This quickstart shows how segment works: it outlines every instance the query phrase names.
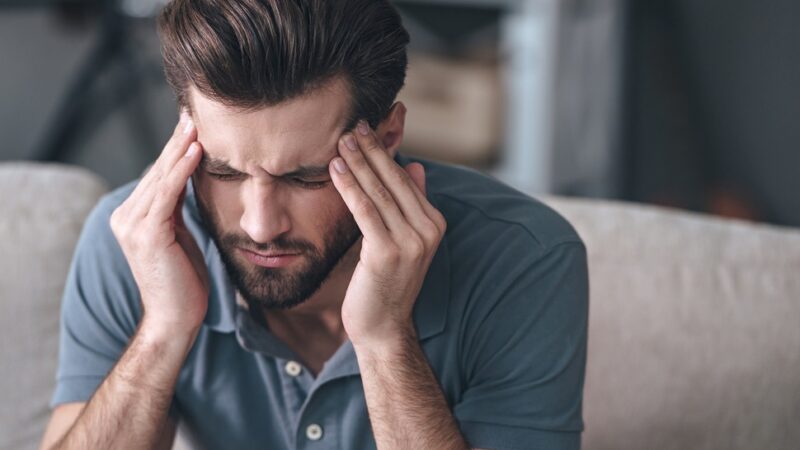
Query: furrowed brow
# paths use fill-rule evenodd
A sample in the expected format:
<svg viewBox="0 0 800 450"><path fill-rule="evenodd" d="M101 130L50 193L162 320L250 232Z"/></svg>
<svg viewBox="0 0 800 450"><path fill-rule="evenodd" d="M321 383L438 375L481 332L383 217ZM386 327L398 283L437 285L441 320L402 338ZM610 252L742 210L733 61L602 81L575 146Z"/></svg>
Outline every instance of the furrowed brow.
<svg viewBox="0 0 800 450"><path fill-rule="evenodd" d="M280 178L289 178L293 177L310 178L320 177L329 174L328 165L322 166L301 166L296 169L285 173L272 176ZM231 174L238 174L243 172L233 168L224 160L208 156L205 152L201 159L200 165L204 170L213 172Z"/></svg>
<svg viewBox="0 0 800 450"><path fill-rule="evenodd" d="M275 176L289 178L293 177L308 178L314 178L324 176L329 174L328 166L327 165L323 166L301 166L297 169L290 172L285 173L281 175L277 175Z"/></svg>
<svg viewBox="0 0 800 450"><path fill-rule="evenodd" d="M214 172L225 173L241 173L241 172L229 166L227 162L223 160L212 157L210 157L205 153L201 156L200 166L205 170Z"/></svg>

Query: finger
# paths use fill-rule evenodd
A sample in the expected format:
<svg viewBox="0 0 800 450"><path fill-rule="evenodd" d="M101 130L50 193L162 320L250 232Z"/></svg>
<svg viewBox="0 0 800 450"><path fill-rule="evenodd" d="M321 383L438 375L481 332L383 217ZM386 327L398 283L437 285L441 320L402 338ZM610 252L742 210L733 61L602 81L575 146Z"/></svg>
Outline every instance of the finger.
<svg viewBox="0 0 800 450"><path fill-rule="evenodd" d="M335 157L328 167L334 184L354 218L365 239L370 240L374 239L385 241L391 239L387 228L381 215L372 200L363 190L345 161L340 157Z"/></svg>
<svg viewBox="0 0 800 450"><path fill-rule="evenodd" d="M426 182L424 168L421 163L411 163L405 166L406 171L422 193L426 193Z"/></svg>
<svg viewBox="0 0 800 450"><path fill-rule="evenodd" d="M423 224L431 222L434 209L407 171L397 164L385 150L374 133L364 121L360 121L356 133L358 148L362 150L365 158L392 194L407 220L413 224Z"/></svg>
<svg viewBox="0 0 800 450"><path fill-rule="evenodd" d="M183 217L183 204L185 199L186 189L185 185L180 193L173 212L175 227L175 239L186 253L204 285L208 290L208 283L207 268L205 267L204 256L192 234L186 226Z"/></svg>
<svg viewBox="0 0 800 450"><path fill-rule="evenodd" d="M359 149L353 150L349 146L359 147L355 144L355 139L351 133L345 133L339 140L339 153L345 161L350 170L348 174L356 180L362 189L374 203L386 227L391 231L407 231L410 225L408 220L399 206L391 190L378 176Z"/></svg>
<svg viewBox="0 0 800 450"><path fill-rule="evenodd" d="M171 172L164 177L152 190L157 192L147 213L148 219L159 221L173 220L176 209L181 193L184 189L189 178L196 168L199 163L202 150L199 143L193 142L182 158L176 162Z"/></svg>
<svg viewBox="0 0 800 450"><path fill-rule="evenodd" d="M196 132L191 117L184 111L183 111L170 139L162 150L158 157L148 168L142 178L140 185L146 186L158 178L163 174L163 168L165 164L173 165L176 159L172 154L177 151L183 153L188 149L188 145L196 138Z"/></svg>
<svg viewBox="0 0 800 450"><path fill-rule="evenodd" d="M172 136L157 159L140 181L130 198L133 204L132 212L140 217L146 215L157 192L153 187L158 185L161 179L165 176L187 151L189 146L198 136L191 117L186 112L182 112L180 121L176 127Z"/></svg>
<svg viewBox="0 0 800 450"><path fill-rule="evenodd" d="M166 173L170 172L171 168L184 156L190 144L196 140L197 136L197 131L192 117L184 110L181 114L181 120L174 130L173 134L157 160L154 164L154 172L159 172L162 176Z"/></svg>
<svg viewBox="0 0 800 450"><path fill-rule="evenodd" d="M186 190L186 185L184 185L180 192L175 206L173 210L173 218L176 229L185 228L185 224L183 216L182 206L184 202L185 198Z"/></svg>
<svg viewBox="0 0 800 450"><path fill-rule="evenodd" d="M426 175L424 166L418 162L414 162L405 166L406 171L414 182L416 186L415 192L420 200L421 204L430 218L436 225L441 234L446 230L446 221L442 213L435 208L427 199Z"/></svg>
<svg viewBox="0 0 800 450"><path fill-rule="evenodd" d="M429 202L427 195L427 188L426 175L424 167L421 163L411 163L405 167L407 172L408 172L414 182L413 190L417 198L428 216L429 217L435 220L440 214L438 210Z"/></svg>

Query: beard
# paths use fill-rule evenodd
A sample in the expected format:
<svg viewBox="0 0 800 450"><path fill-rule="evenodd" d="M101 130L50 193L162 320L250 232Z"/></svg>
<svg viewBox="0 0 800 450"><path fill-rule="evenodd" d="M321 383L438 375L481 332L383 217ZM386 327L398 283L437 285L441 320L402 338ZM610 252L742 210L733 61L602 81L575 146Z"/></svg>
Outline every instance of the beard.
<svg viewBox="0 0 800 450"><path fill-rule="evenodd" d="M290 239L281 235L270 243L256 243L246 235L226 234L221 231L219 223L200 198L196 195L198 209L202 220L217 247L227 273L243 299L247 302L250 312L292 308L306 301L317 291L347 252L362 235L351 214L347 214L335 222L325 234L325 248L320 250L308 241L300 239ZM286 253L300 254L301 262L298 267L269 268L255 265L235 257L238 248L259 252Z"/></svg>

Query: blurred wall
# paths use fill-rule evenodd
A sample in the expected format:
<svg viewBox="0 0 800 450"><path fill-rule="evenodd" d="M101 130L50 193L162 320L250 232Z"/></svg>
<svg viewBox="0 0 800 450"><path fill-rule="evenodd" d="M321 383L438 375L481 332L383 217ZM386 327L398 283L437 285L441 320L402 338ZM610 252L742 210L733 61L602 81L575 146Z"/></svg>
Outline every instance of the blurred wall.
<svg viewBox="0 0 800 450"><path fill-rule="evenodd" d="M795 174L800 163L800 128L793 123L800 114L800 30L795 21L800 15L800 2L793 0L564 0L559 3L557 73L554 84L552 174L557 193L618 198L735 215L786 224L800 225L800 180ZM48 8L0 8L0 160L33 159L46 131L52 127L58 106L71 82L92 53L101 29L101 16L91 15L79 21L66 21ZM113 186L135 178L165 143L177 116L171 90L162 82L147 82L142 90L135 89L124 81L128 68L119 61L112 61L97 79L92 99L109 102L110 93L134 91L133 101L93 118L79 134L72 151L66 153L62 161L83 165L105 176ZM450 13L441 32L457 47L496 40L495 16L487 10L478 17L474 11L460 19ZM158 65L158 44L152 20L135 21L129 37L140 59ZM431 11L422 10L417 19L435 18ZM411 39L421 43L425 37L418 34ZM724 205L732 197L733 208Z"/></svg>
<svg viewBox="0 0 800 450"><path fill-rule="evenodd" d="M620 144L621 82L623 51L624 0L562 0L560 6L554 103L553 158L553 182L556 194L598 197L616 197L620 195L622 185L619 178Z"/></svg>
<svg viewBox="0 0 800 450"><path fill-rule="evenodd" d="M627 97L626 128L627 179L625 198L638 201L662 203L704 211L718 212L791 225L800 225L800 179L797 175L800 164L800 128L796 123L800 113L800 26L800 2L793 0L649 0L645 2L631 1L628 39L628 67L624 86Z"/></svg>
<svg viewBox="0 0 800 450"><path fill-rule="evenodd" d="M99 38L101 16L96 14L85 15L76 10L64 16L49 8L37 7L23 8L0 9L0 127L0 160L33 159L45 133L54 124L57 108L79 71L88 61ZM177 119L176 108L171 91L164 83L152 82L133 93L134 102L125 102L122 108L111 108L110 114L90 115L87 125L78 135L74 144L61 160L68 163L82 165L102 175L115 187L136 177L161 149ZM109 92L130 90L130 86L120 85L128 68L118 59L112 59L97 78L92 93L92 103L107 104L115 101ZM130 43L142 60L158 64L158 41L152 21L135 21ZM149 129L143 133L137 108L144 109Z"/></svg>

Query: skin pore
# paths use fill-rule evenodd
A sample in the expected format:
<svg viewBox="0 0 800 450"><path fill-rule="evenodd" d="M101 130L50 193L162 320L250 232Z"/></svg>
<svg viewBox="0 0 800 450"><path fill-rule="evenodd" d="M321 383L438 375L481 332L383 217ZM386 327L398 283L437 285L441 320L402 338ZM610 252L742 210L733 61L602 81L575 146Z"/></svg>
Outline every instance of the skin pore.
<svg viewBox="0 0 800 450"><path fill-rule="evenodd" d="M315 375L347 337L341 319L341 305L358 259L361 245L360 233L350 212L330 179L328 164L337 154L337 144L350 113L350 94L343 79L335 78L320 88L298 98L274 106L245 111L225 106L201 95L194 87L190 91L192 115L204 154L193 180L201 214L218 247L232 279L250 307L262 309L268 329L292 348ZM402 137L405 108L398 103L379 127L378 132L387 151L393 156ZM301 253L288 267L264 268L247 261L240 248L262 252Z"/></svg>

